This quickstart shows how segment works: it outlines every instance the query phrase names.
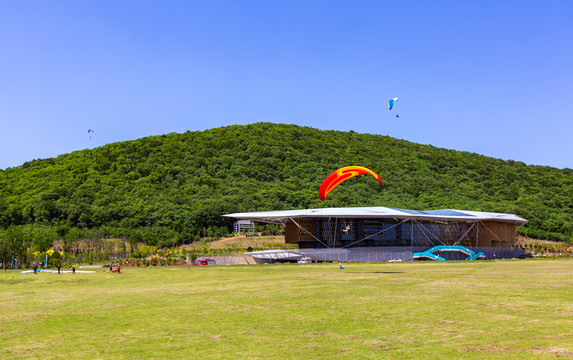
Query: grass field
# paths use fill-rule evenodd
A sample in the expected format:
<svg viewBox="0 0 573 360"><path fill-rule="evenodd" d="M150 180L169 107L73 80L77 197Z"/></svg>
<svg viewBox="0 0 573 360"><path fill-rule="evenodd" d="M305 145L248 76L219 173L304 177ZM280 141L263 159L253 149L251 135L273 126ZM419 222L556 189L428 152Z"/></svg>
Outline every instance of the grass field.
<svg viewBox="0 0 573 360"><path fill-rule="evenodd" d="M375 264L346 264L346 269L339 270L337 264L303 264L195 267L127 268L119 275L99 270L94 274L24 274L14 271L0 271L0 358L85 359L417 359L538 359L573 358L573 260L514 260L510 261L446 262L418 262Z"/></svg>

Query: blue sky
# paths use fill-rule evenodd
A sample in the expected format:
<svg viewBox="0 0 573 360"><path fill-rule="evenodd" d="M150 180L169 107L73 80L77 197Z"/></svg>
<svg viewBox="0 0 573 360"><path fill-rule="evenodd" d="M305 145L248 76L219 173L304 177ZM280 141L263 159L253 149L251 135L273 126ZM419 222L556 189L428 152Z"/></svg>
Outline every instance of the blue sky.
<svg viewBox="0 0 573 360"><path fill-rule="evenodd" d="M149 1L137 0L31 1L2 1L0 18L0 169L16 166L33 159L51 157L78 150L151 135L208 129L227 125L260 122L290 123L317 128L386 135L414 142L539 165L573 169L573 2L569 0L527 1L267 1ZM395 109L400 118L386 108L390 97L400 97ZM91 139L86 130L95 130Z"/></svg>

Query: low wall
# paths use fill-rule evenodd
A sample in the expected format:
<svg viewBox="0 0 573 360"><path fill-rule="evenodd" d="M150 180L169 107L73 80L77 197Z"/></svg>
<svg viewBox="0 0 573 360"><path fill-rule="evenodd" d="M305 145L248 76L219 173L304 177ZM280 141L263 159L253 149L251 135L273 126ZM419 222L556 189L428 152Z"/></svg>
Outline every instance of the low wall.
<svg viewBox="0 0 573 360"><path fill-rule="evenodd" d="M372 247L368 248L332 249L300 249L295 251L304 256L308 256L314 261L334 261L375 262L396 260L407 261L413 261L413 252L421 252L427 250L429 247ZM485 258L489 260L515 258L521 255L525 250L520 249L491 247L471 247L470 249L476 252L484 252ZM435 254L445 257L448 260L465 260L467 255L455 252L443 252Z"/></svg>
<svg viewBox="0 0 573 360"><path fill-rule="evenodd" d="M334 249L310 249L288 250L291 252L296 252L317 262L325 261L328 262L386 262L394 260L409 261L413 261L413 252L424 252L429 247L372 247L368 248ZM470 249L476 252L483 252L487 260L516 258L522 254L525 250L519 249L492 247L471 247ZM248 255L234 255L230 256L199 256L196 260L205 260L214 259L216 265L239 265L256 264L255 258ZM436 254L441 256L449 260L465 260L468 256L459 252L437 252ZM272 261L263 259L258 263L270 262Z"/></svg>
<svg viewBox="0 0 573 360"><path fill-rule="evenodd" d="M253 257L246 255L234 255L230 256L198 256L196 260L208 260L210 259L215 260L215 265L241 265L254 264L256 263Z"/></svg>

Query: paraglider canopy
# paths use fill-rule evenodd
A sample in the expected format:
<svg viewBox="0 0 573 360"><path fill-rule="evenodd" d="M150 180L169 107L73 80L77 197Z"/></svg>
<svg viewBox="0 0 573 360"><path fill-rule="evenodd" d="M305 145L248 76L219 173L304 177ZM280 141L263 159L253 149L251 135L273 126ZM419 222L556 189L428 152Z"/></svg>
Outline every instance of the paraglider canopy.
<svg viewBox="0 0 573 360"><path fill-rule="evenodd" d="M382 184L382 181L379 175L367 168L358 166L347 166L339 169L329 175L322 183L319 189L319 198L324 201L329 192L333 190L337 186L344 181L350 178L358 175L369 174L373 176L377 179L380 184Z"/></svg>
<svg viewBox="0 0 573 360"><path fill-rule="evenodd" d="M394 105L398 100L398 98L393 98L389 100L388 105L388 109L391 110L392 110L392 109Z"/></svg>

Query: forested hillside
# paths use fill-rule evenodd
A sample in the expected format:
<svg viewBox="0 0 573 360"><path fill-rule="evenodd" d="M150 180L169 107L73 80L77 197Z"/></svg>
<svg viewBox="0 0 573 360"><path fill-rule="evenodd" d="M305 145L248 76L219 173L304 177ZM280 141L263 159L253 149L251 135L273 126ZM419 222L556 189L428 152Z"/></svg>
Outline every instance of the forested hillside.
<svg viewBox="0 0 573 360"><path fill-rule="evenodd" d="M56 238L69 242L83 234L94 236L125 236L130 240L165 246L191 242L205 235L222 235L231 231L232 220L219 215L234 212L344 206L381 206L418 209L448 208L515 213L531 222L520 231L535 238L571 241L573 232L573 170L527 165L516 161L505 161L475 154L421 145L384 136L335 131L324 131L300 126L260 123L244 126L232 126L205 131L157 136L107 145L96 149L79 151L53 158L28 162L19 167L0 170L0 241L25 241L42 251ZM347 181L329 194L325 203L318 199L318 189L322 180L337 168L349 165L365 166L377 172L383 180L382 187L370 176L357 177Z"/></svg>

